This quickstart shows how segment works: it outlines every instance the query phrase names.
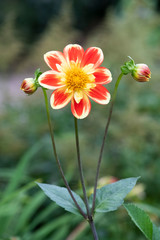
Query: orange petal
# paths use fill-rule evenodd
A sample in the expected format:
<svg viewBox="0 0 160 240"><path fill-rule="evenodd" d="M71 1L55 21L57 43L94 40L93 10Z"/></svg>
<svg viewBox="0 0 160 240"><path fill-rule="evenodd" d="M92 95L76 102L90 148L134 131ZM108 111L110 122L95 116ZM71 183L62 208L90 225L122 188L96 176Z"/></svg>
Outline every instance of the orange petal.
<svg viewBox="0 0 160 240"><path fill-rule="evenodd" d="M95 80L96 84L107 84L111 82L112 80L111 72L106 68L104 67L101 67L97 68L93 74L95 76Z"/></svg>
<svg viewBox="0 0 160 240"><path fill-rule="evenodd" d="M38 79L40 85L45 88L54 90L55 89L59 88L65 85L61 82L59 77L58 76L58 75L56 71L49 70L51 71L47 71L40 75L40 77Z"/></svg>
<svg viewBox="0 0 160 240"><path fill-rule="evenodd" d="M58 51L49 51L51 52L46 52L48 53L44 54L44 59L48 66L52 69L56 71L60 71L58 69L58 66L62 64L62 63L66 63L63 53L62 53Z"/></svg>
<svg viewBox="0 0 160 240"><path fill-rule="evenodd" d="M91 47L87 49L84 54L83 59L82 57L81 67L84 67L85 65L92 64L94 65L94 68L96 68L101 65L101 62L102 64L104 58L103 53L101 49L96 47Z"/></svg>
<svg viewBox="0 0 160 240"><path fill-rule="evenodd" d="M103 86L99 85L96 85L96 87L92 88L88 91L87 90L87 94L91 99L100 104L108 104L110 100L110 94L107 89Z"/></svg>
<svg viewBox="0 0 160 240"><path fill-rule="evenodd" d="M66 59L68 62L72 61L76 62L80 62L82 59L84 52L83 48L80 45L76 44L71 44L67 45L64 49L64 55Z"/></svg>
<svg viewBox="0 0 160 240"><path fill-rule="evenodd" d="M56 89L52 94L50 100L51 107L54 109L59 109L64 107L68 104L72 97L72 94L71 93L67 93L65 92L66 88L63 87L63 88Z"/></svg>
<svg viewBox="0 0 160 240"><path fill-rule="evenodd" d="M78 104L74 99L75 98L72 98L71 105L71 110L74 116L79 119L82 119L88 116L90 112L91 108L91 104L89 99L85 94L84 96Z"/></svg>

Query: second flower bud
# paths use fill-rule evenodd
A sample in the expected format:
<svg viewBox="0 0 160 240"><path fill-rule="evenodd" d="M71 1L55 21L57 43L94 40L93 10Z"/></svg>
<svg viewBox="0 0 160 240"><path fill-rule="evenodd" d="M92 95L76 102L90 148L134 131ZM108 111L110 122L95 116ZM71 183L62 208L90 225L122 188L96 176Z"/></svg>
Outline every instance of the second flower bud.
<svg viewBox="0 0 160 240"><path fill-rule="evenodd" d="M131 60L127 62L122 66L121 65L121 70L124 75L128 75L126 74L131 73L132 76L136 81L141 82L148 82L151 77L151 72L148 66L147 65L142 63L143 64L135 64L134 60L130 57L129 57Z"/></svg>

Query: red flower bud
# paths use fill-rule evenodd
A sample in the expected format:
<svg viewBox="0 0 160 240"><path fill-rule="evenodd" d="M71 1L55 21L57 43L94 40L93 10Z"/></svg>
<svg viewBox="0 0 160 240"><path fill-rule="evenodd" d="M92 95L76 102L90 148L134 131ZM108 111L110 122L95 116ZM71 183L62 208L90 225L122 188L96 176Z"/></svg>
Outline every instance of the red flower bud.
<svg viewBox="0 0 160 240"><path fill-rule="evenodd" d="M22 83L21 87L21 91L22 89L26 94L30 95L34 93L37 89L37 86L35 82L35 79L31 78L25 78Z"/></svg>
<svg viewBox="0 0 160 240"><path fill-rule="evenodd" d="M149 81L149 78L151 78L151 72L149 68L146 64L136 64L134 70L132 71L132 75L134 79L140 82L145 82Z"/></svg>

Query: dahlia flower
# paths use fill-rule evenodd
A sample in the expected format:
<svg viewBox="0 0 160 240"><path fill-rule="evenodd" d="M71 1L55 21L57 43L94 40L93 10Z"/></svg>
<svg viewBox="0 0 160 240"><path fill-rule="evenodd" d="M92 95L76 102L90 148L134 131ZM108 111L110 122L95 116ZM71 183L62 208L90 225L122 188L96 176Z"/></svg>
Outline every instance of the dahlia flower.
<svg viewBox="0 0 160 240"><path fill-rule="evenodd" d="M110 94L106 88L101 85L110 83L112 79L111 73L108 69L104 67L100 67L104 57L101 49L96 47L90 47L85 51L80 45L74 44L69 44L64 48L63 53L58 51L52 51L48 52L44 55L44 59L47 64L51 69L51 70L45 72L39 77L38 81L41 86L47 89L54 90L51 96L50 101L51 107L54 109L59 109L65 107L71 100L71 110L73 114L76 118L81 119L87 117L91 109L91 103L89 98L100 104L108 104L110 100Z"/></svg>

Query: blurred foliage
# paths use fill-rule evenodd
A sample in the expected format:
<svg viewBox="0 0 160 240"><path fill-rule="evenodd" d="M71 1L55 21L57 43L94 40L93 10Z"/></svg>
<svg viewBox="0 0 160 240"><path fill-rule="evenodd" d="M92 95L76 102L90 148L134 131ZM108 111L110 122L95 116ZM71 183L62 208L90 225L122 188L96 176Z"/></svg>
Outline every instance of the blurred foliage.
<svg viewBox="0 0 160 240"><path fill-rule="evenodd" d="M46 0L48 1L40 0L39 1L27 0L21 1L17 0L11 1L13 0L7 0L0 3L1 11L0 19L0 23L2 26L5 20L10 14L14 15L14 19L12 19L13 26L17 31L17 37L18 37L26 43L26 42L31 43L44 31L48 23L51 18L54 19L54 17L58 15L61 7L62 1L63 0Z"/></svg>
<svg viewBox="0 0 160 240"><path fill-rule="evenodd" d="M23 52L24 45L21 40L18 39L16 35L16 31L13 23L14 17L13 13L9 15L7 15L3 23L3 25L0 25L0 32L1 30L0 39L0 49L1 53L0 68L1 71L7 71L11 66L15 60L15 57L21 54L22 50Z"/></svg>
<svg viewBox="0 0 160 240"><path fill-rule="evenodd" d="M43 72L48 69L43 60L43 54L48 51L56 49L61 51L66 44L76 42L83 44L85 48L91 46L97 46L103 49L105 59L103 65L109 68L113 75L113 82L106 87L112 94L114 85L122 64L126 61L129 54L138 63L144 62L149 65L153 76L148 84L139 84L129 76L124 77L120 85L106 143L100 175L105 176L112 175L119 179L127 177L142 176L141 182L145 188L144 201L159 208L160 187L160 153L159 149L160 143L160 102L159 93L160 83L159 79L160 49L160 18L158 10L159 1L151 1L147 0L135 1L122 0L118 5L104 9L105 14L95 23L89 21L87 26L81 19L83 6L92 12L98 1L74 1L11 1L0 1L1 10L0 15L0 50L1 54L0 63L1 72L14 72L9 78L14 78L16 73L21 72L28 78L39 66ZM48 128L42 93L40 89L32 96L17 97L14 87L11 96L2 90L3 106L0 116L1 127L0 162L0 186L1 190L0 199L0 240L13 240L16 236L23 240L65 239L73 231L77 231L75 227L82 229L77 239L90 240L91 236L88 229L79 218L73 220L73 216L65 213L48 200L32 182L39 178L46 182L62 185L53 155ZM92 102L92 111L86 120L79 121L80 141L85 177L88 187L93 186L94 174L108 113L108 106L101 106ZM64 109L51 112L54 128L57 148L63 167L71 186L75 190L80 190L80 185L78 181L74 131L74 122L69 105ZM97 220L98 233L101 239L119 240L121 239L134 240L132 239L143 240L144 238L137 228L130 222L124 210L120 208L118 212L106 215ZM160 222L154 211L151 217L158 223ZM7 83L7 76L1 86ZM33 10L26 11L27 7ZM90 30L86 31L91 25Z"/></svg>
<svg viewBox="0 0 160 240"><path fill-rule="evenodd" d="M66 239L70 240L77 239L91 239L91 234L89 230L87 222L83 222L81 216L73 216L70 214L65 212L52 202L46 198L43 192L36 187L34 182L32 182L32 178L27 174L34 156L36 156L39 150L46 145L46 139L41 139L28 150L21 158L16 168L12 172L4 170L0 178L9 180L9 184L0 196L0 239L5 240L32 240L32 239L36 240L53 239L57 240ZM126 235L126 230L131 228L131 223L127 219L126 213L122 207L117 213L108 214L110 221L109 223L104 214L97 214L95 220L98 227L98 233L101 239L106 239L106 236L111 239L123 239ZM127 239L136 239L140 240L144 239L137 230L135 232L130 230ZM116 232L114 227L113 227L116 221ZM145 207L149 210L149 205ZM151 209L151 212L157 211ZM27 184L23 185L25 181ZM103 215L103 222L101 220ZM111 182L112 178L110 178Z"/></svg>
<svg viewBox="0 0 160 240"><path fill-rule="evenodd" d="M122 0L105 0L107 1L102 0L96 1L98 0L84 0L80 1L76 0L73 0L73 15L74 19L73 23L75 27L84 32L87 34L94 28L103 21L106 15L111 8L116 8L117 11L119 6L120 9L121 1Z"/></svg>

